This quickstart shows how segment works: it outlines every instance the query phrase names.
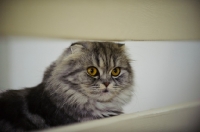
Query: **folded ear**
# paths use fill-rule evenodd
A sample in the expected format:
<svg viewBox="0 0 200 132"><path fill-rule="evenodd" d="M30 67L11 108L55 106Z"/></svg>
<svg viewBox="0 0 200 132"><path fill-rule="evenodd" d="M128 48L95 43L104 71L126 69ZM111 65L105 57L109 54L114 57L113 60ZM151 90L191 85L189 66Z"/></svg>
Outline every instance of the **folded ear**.
<svg viewBox="0 0 200 132"><path fill-rule="evenodd" d="M72 53L79 52L83 49L90 49L92 45L92 43L88 41L78 41L80 42L76 42L71 45L71 49Z"/></svg>
<svg viewBox="0 0 200 132"><path fill-rule="evenodd" d="M118 43L118 47L124 50L125 48L125 44Z"/></svg>
<svg viewBox="0 0 200 132"><path fill-rule="evenodd" d="M83 45L82 45L78 43L74 43L69 47L71 48L71 52L74 53L79 52L84 48Z"/></svg>

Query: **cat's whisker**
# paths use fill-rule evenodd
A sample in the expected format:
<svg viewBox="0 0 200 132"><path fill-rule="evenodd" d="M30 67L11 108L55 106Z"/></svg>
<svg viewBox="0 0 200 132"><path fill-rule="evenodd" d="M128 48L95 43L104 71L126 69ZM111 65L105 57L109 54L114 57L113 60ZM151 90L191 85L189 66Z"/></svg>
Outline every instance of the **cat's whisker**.
<svg viewBox="0 0 200 132"><path fill-rule="evenodd" d="M97 87L91 87L94 88L99 88L99 86L95 86Z"/></svg>

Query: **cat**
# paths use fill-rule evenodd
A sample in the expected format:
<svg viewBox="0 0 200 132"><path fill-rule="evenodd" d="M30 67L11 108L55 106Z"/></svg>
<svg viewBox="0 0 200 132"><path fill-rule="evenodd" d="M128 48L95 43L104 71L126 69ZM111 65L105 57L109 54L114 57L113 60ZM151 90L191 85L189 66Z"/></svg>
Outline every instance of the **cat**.
<svg viewBox="0 0 200 132"><path fill-rule="evenodd" d="M18 90L10 90L0 93L0 131L15 131L17 132L33 130L39 130L62 125L66 125L85 121L115 116L122 114L122 106L131 100L133 89L133 80L134 76L132 68L130 64L130 60L126 53L125 46L122 44L111 42L75 42L63 52L64 53L46 69L41 83L35 87Z"/></svg>

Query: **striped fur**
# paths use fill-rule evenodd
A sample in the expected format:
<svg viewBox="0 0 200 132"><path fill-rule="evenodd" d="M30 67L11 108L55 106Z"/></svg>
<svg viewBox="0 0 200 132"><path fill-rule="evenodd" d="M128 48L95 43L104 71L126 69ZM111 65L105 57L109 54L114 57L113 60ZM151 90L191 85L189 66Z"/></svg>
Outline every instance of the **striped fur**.
<svg viewBox="0 0 200 132"><path fill-rule="evenodd" d="M78 42L73 44L68 48L67 48L59 58L48 67L44 74L43 82L34 88L29 88L17 91L11 90L0 94L0 125L5 127L0 127L0 131L24 131L48 128L54 126L69 124L79 122L113 116L121 114L123 105L130 101L132 95L133 77L133 72L130 64L130 60L126 54L124 47L124 45L110 42ZM86 69L91 66L98 68L99 75L95 77L88 75ZM116 67L121 67L121 73L116 77L111 76L111 71ZM16 109L13 115L9 115L10 109ZM110 82L107 87L103 84L106 82ZM103 92L106 88L108 92ZM21 121L22 123L17 123Z"/></svg>

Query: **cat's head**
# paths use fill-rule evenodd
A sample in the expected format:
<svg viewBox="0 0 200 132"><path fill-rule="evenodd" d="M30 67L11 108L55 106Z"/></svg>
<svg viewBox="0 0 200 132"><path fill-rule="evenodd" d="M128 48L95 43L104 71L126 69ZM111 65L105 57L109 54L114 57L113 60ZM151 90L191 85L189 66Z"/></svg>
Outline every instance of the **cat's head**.
<svg viewBox="0 0 200 132"><path fill-rule="evenodd" d="M69 89L73 89L82 94L88 97L101 102L107 101L111 100L117 96L125 90L130 90L133 83L133 72L130 63L130 61L126 54L125 49L123 44L119 44L110 42L76 42L78 43L73 43L57 61L55 65L56 65L52 73L58 79L60 84L56 84L63 87L65 86Z"/></svg>

